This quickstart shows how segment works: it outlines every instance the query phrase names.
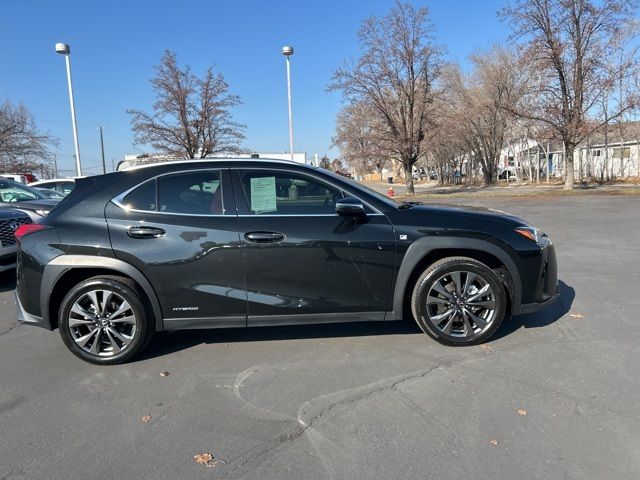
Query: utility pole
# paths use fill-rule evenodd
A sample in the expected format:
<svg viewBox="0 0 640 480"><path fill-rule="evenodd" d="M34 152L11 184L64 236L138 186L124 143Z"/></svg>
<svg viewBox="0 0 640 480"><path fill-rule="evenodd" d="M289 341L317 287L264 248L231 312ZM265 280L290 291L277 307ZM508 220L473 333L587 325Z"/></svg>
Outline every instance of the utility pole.
<svg viewBox="0 0 640 480"><path fill-rule="evenodd" d="M57 154L55 153L53 154L54 166L54 178L58 178L58 174L57 159Z"/></svg>
<svg viewBox="0 0 640 480"><path fill-rule="evenodd" d="M99 128L100 137L101 153L103 172L103 174L106 174L106 167L104 150L103 135L103 129L101 125Z"/></svg>

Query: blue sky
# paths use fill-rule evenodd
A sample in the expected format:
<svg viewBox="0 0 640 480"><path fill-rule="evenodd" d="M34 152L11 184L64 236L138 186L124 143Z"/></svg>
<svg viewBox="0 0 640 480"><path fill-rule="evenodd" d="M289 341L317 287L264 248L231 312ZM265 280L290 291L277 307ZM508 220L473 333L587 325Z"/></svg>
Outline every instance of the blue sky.
<svg viewBox="0 0 640 480"><path fill-rule="evenodd" d="M285 66L280 50L283 45L293 45L296 53L292 58L292 79L295 151L337 155L330 147L336 115L341 105L339 94L325 92L332 72L345 57L358 55L357 30L365 17L385 14L394 5L391 0L260 1L256 0L216 1L48 1L12 0L3 3L0 19L0 37L3 53L0 65L0 98L23 103L32 111L39 127L59 137L58 166L69 175L73 166L73 143L63 57L53 52L56 41L71 44L71 59L83 169L88 173L100 173L98 125L104 126L107 164L121 160L125 154L142 151L134 145L127 108L151 109L153 97L149 79L164 50L168 48L175 51L181 64L188 63L197 74L212 65L225 76L232 92L241 96L243 104L234 110L236 120L247 125L245 147L258 151L288 151L288 127ZM507 27L497 19L496 12L508 0L456 1L433 0L413 3L429 7L438 42L447 49L447 59L464 63L471 52L507 40Z"/></svg>

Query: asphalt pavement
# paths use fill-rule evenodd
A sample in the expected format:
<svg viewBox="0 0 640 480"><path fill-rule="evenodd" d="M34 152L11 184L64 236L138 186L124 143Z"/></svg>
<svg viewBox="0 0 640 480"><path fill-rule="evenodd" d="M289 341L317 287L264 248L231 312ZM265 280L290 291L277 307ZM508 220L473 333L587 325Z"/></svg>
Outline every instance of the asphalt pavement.
<svg viewBox="0 0 640 480"><path fill-rule="evenodd" d="M511 200L507 198L458 199L454 202L486 205L523 216L550 234L557 248L561 297L559 303L541 312L507 319L493 340L482 346L455 348L441 346L422 334L412 322L400 322L179 332L160 334L143 356L125 366L97 367L83 362L67 352L57 333L15 324L11 273L0 278L0 479L214 479L218 478L285 479L640 479L640 199L633 197L581 196Z"/></svg>

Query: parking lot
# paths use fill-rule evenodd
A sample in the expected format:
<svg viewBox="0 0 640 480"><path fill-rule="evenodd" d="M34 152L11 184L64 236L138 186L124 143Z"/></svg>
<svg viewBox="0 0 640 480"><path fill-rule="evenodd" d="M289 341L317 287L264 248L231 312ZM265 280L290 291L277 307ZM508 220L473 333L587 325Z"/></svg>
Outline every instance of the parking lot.
<svg viewBox="0 0 640 480"><path fill-rule="evenodd" d="M484 205L519 214L549 233L557 247L561 300L547 310L506 320L493 341L480 347L454 348L441 346L422 334L412 322L351 324L162 333L136 361L122 366L100 367L87 364L68 353L56 332L16 325L12 275L6 273L0 281L0 479L196 479L203 478L308 479L459 478L492 479L640 479L640 222L639 197L588 196L564 197L454 199L456 203ZM212 453L208 466L195 461L194 454Z"/></svg>

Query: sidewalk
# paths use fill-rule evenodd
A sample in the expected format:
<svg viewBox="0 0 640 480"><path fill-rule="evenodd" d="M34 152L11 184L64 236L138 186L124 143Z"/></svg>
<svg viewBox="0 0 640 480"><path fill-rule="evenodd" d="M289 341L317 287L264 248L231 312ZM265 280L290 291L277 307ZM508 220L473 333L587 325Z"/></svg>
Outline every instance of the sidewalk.
<svg viewBox="0 0 640 480"><path fill-rule="evenodd" d="M560 196L594 194L615 195L640 195L640 184L623 183L599 185L595 184L577 185L570 191L564 190L562 184L527 184L518 186L514 184L484 187L480 186L452 185L440 185L436 182L424 182L414 184L415 192L413 199L447 197L493 197L504 196L509 197L532 196ZM390 185L384 182L370 182L364 184L383 194L387 194L389 186L393 187L395 197L405 198L407 189L404 184L395 184Z"/></svg>

